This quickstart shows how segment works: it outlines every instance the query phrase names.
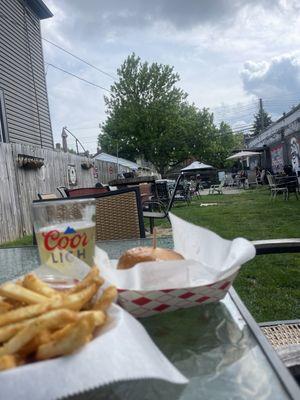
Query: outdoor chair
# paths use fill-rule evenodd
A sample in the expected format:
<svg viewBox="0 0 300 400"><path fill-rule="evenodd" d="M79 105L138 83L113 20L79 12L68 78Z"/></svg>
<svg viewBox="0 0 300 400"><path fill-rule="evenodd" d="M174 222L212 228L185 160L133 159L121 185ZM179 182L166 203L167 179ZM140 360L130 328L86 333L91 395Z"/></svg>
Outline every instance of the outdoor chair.
<svg viewBox="0 0 300 400"><path fill-rule="evenodd" d="M253 186L257 187L258 185L258 183L256 175L256 171L248 171L247 176L247 184L249 189L252 185Z"/></svg>
<svg viewBox="0 0 300 400"><path fill-rule="evenodd" d="M215 193L219 194L223 194L223 188L225 183L225 179L224 179L219 183L221 184L215 185L211 185L209 189L209 194L213 194Z"/></svg>
<svg viewBox="0 0 300 400"><path fill-rule="evenodd" d="M284 195L284 199L287 200L288 198L288 188L286 187L276 183L275 180L274 176L269 173L267 173L267 178L270 190L270 195L271 199L275 199L278 193L282 193Z"/></svg>
<svg viewBox="0 0 300 400"><path fill-rule="evenodd" d="M224 185L228 187L228 188L232 188L234 186L235 182L233 177L231 173L229 173L225 175L225 181Z"/></svg>
<svg viewBox="0 0 300 400"><path fill-rule="evenodd" d="M279 186L286 187L287 189L287 199L289 199L289 197L290 193L294 193L297 200L298 200L299 187L299 183L297 177L298 176L284 176L280 177L274 177L275 181L275 183Z"/></svg>
<svg viewBox="0 0 300 400"><path fill-rule="evenodd" d="M190 184L188 183L184 183L182 184L178 184L175 195L174 200L175 201L184 201L188 204L186 205L190 205L191 201L191 195ZM175 190L175 189L176 188L172 189Z"/></svg>
<svg viewBox="0 0 300 400"><path fill-rule="evenodd" d="M299 382L300 378L300 320L286 320L284 321L278 321L264 322L259 324L261 330L265 337L275 350L281 360ZM262 240L251 242L255 245L257 255L261 255L281 253L300 253L300 238L295 239L284 239Z"/></svg>
<svg viewBox="0 0 300 400"><path fill-rule="evenodd" d="M141 199L142 206L144 209L144 203L150 202L153 196L152 189L152 185L147 183L142 183L137 187L139 187Z"/></svg>
<svg viewBox="0 0 300 400"><path fill-rule="evenodd" d="M265 183L266 171L264 168L261 172L259 177L257 177L257 183L263 185Z"/></svg>
<svg viewBox="0 0 300 400"><path fill-rule="evenodd" d="M195 185L190 187L190 191L191 197L197 197L195 198L200 199L201 197L201 192L199 191L203 190L203 187L200 182L197 182Z"/></svg>
<svg viewBox="0 0 300 400"><path fill-rule="evenodd" d="M190 192L189 185L187 185L187 189L184 189L183 185L179 184L184 175L182 172L178 177L175 184L174 188L172 191L170 199L167 205L161 201L155 198L145 204L144 202L144 206L147 205L148 209L143 211L144 218L149 218L150 226L150 232L153 233L154 223L155 219L162 219L167 218L170 223L169 214L174 204L175 200L177 200L177 194L178 190L181 197L181 192L183 189L188 191L187 192L186 196L189 196L189 200L188 205L190 201Z"/></svg>
<svg viewBox="0 0 300 400"><path fill-rule="evenodd" d="M66 191L67 189L68 191L67 187L63 186L60 186L55 189L60 193L61 197L65 198L68 197Z"/></svg>
<svg viewBox="0 0 300 400"><path fill-rule="evenodd" d="M150 226L150 232L153 233L154 223L155 219L162 219L166 218L170 221L169 217L169 213L174 203L176 198L176 194L178 190L181 186L180 183L181 179L184 175L182 172L177 179L169 201L167 205L163 202L156 198L155 198L148 202L144 203L144 208L146 205L149 209L143 211L143 218L149 218Z"/></svg>
<svg viewBox="0 0 300 400"><path fill-rule="evenodd" d="M76 198L82 196L91 195L91 196L108 192L109 191L109 187L105 187L99 188L91 187L93 188L82 188L70 189L66 189L66 191L67 197L74 198Z"/></svg>
<svg viewBox="0 0 300 400"><path fill-rule="evenodd" d="M95 198L96 204L96 241L130 239L145 238L145 233L142 210L139 188L135 187L136 188L129 188L113 191L77 197L81 199ZM65 198L63 199L57 199L55 200L65 202L73 200L75 198Z"/></svg>
<svg viewBox="0 0 300 400"><path fill-rule="evenodd" d="M155 187L156 195L157 195L155 200L156 200L165 204L166 205L168 204L170 199L170 195L167 182L157 182L155 183Z"/></svg>
<svg viewBox="0 0 300 400"><path fill-rule="evenodd" d="M97 194L93 196L96 200L96 241L109 240L141 238L145 237L145 233L142 210L141 200L139 188L128 188L114 191L101 194Z"/></svg>

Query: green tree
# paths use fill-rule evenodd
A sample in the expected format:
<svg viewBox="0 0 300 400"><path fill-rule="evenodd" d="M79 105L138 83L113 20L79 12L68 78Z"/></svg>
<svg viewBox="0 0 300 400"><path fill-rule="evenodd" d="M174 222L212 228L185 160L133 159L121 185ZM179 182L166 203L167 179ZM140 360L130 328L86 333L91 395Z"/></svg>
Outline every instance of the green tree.
<svg viewBox="0 0 300 400"><path fill-rule="evenodd" d="M214 143L216 136L216 127L213 120L213 114L208 111L207 107L200 110L193 106L191 106L190 111L190 117L187 122L189 123L188 128L186 131L186 138L188 145L189 157L199 160L203 162L209 162L212 157L212 153L214 150Z"/></svg>
<svg viewBox="0 0 300 400"><path fill-rule="evenodd" d="M265 108L260 108L257 114L254 115L253 132L254 135L259 134L260 132L272 123L272 121L271 116L263 109Z"/></svg>
<svg viewBox="0 0 300 400"><path fill-rule="evenodd" d="M226 160L227 157L231 155L232 151L237 148L242 148L244 140L242 134L238 134L234 133L229 125L225 122L221 122L216 135L214 143L215 147L214 154L215 166L219 168L225 168L228 163Z"/></svg>
<svg viewBox="0 0 300 400"><path fill-rule="evenodd" d="M106 107L108 115L98 139L99 144L103 150L109 153L133 160L141 156L153 163L156 168L162 175L169 169L187 159L197 159L203 162L210 163L217 167L223 167L226 158L236 146L236 138L228 124L222 123L218 129L214 123L214 116L207 108L199 109L193 104L186 102L187 94L175 86L179 80L179 75L174 72L173 68L167 65L142 63L139 57L132 54L127 58L118 71L119 80L111 86L111 95L105 98Z"/></svg>
<svg viewBox="0 0 300 400"><path fill-rule="evenodd" d="M226 159L231 153L233 149L242 147L243 140L243 136L239 134L234 134L230 126L223 121L218 128L214 122L214 115L206 107L201 110L194 109L194 123L193 127L187 135L189 139L189 157L212 165L218 168L224 168L226 163Z"/></svg>
<svg viewBox="0 0 300 400"><path fill-rule="evenodd" d="M147 160L152 162L159 172L163 174L169 166L185 159L187 150L184 138L184 131L187 124L183 110L190 108L185 102L187 94L176 86L180 76L170 66L154 63L150 65L146 62L142 63L140 58L132 54L127 58L118 71L119 81L114 83L111 87L111 95L105 98L108 117L102 127L102 133L99 137L99 144L103 150L113 154L117 153L121 156L132 160L139 156L143 156Z"/></svg>

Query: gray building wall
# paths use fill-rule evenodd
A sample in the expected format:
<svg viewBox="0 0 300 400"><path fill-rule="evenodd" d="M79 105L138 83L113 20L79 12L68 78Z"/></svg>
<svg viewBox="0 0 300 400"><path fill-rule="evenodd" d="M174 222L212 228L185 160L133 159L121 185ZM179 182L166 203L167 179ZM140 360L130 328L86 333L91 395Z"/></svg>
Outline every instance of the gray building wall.
<svg viewBox="0 0 300 400"><path fill-rule="evenodd" d="M278 173L282 172L285 165L291 164L295 172L296 172L300 175L300 104L296 108L285 114L275 122L268 127L260 134L252 138L247 141L247 148L250 150L255 150L265 148L266 150L267 162L262 166L272 169L274 173Z"/></svg>
<svg viewBox="0 0 300 400"><path fill-rule="evenodd" d="M6 142L18 142L48 148L53 148L53 140L44 70L43 54L42 47L39 17L29 5L42 3L31 0L24 1L14 0L0 0L0 100L5 108L8 135L4 132Z"/></svg>

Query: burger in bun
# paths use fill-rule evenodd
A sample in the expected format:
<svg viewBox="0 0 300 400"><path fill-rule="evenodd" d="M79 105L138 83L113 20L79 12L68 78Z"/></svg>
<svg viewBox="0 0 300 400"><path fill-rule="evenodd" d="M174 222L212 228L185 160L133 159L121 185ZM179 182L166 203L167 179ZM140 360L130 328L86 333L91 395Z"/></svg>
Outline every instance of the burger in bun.
<svg viewBox="0 0 300 400"><path fill-rule="evenodd" d="M138 247L130 249L123 253L119 260L117 265L117 269L128 269L141 262L158 261L183 260L185 258L178 253L170 249L160 248L156 248L156 231L154 231L153 243L153 247Z"/></svg>

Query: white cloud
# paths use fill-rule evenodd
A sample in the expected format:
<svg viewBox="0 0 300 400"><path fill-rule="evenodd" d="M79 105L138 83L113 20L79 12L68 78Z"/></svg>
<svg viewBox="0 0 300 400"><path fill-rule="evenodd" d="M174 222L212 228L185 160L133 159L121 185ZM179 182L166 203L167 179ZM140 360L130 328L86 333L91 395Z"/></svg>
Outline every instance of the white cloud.
<svg viewBox="0 0 300 400"><path fill-rule="evenodd" d="M217 119L223 118L233 122L252 120L256 109L257 97L268 97L268 102L276 95L276 108L274 103L272 112L280 113L289 107L296 98L291 98L292 88L299 90L297 77L300 55L300 9L298 0L185 0L154 0L150 2L135 0L44 0L55 16L51 19L42 21L43 35L49 39L113 75L127 56L133 51L144 60L171 64L181 77L180 86L190 94L189 99L199 107L208 106L215 110ZM55 140L59 139L62 126L77 127L96 127L92 129L74 131L90 150L97 150L94 143L99 132L98 126L105 118L103 96L104 92L49 67L47 77L49 97ZM112 80L52 46L44 42L45 60L106 88L110 87Z"/></svg>
<svg viewBox="0 0 300 400"><path fill-rule="evenodd" d="M300 60L291 55L289 56L284 56L275 58L267 62L256 63L252 61L249 61L244 64L244 68L241 74L244 88L247 93L256 95L256 96L264 98L266 96L271 99L275 99L281 96L290 96L291 99L296 98L300 100L299 96L300 92Z"/></svg>

